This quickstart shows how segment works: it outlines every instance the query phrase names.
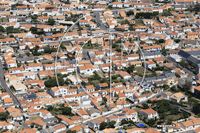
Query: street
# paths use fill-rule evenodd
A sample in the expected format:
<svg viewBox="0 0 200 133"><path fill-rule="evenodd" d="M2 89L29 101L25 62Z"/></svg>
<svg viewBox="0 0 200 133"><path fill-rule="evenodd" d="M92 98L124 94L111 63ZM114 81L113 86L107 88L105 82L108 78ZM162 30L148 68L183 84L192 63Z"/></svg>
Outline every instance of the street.
<svg viewBox="0 0 200 133"><path fill-rule="evenodd" d="M1 70L0 77L0 83L2 88L5 89L8 94L12 97L14 104L19 105L20 103L18 99L16 97L12 92L9 87L8 87L4 78L4 73L3 66L1 60L0 61L0 72Z"/></svg>
<svg viewBox="0 0 200 133"><path fill-rule="evenodd" d="M181 66L183 70L187 73L189 74L187 75L194 76L196 75L191 71L186 68L183 67L177 63L172 61L167 58L166 59L166 60L172 63L177 67L180 67Z"/></svg>
<svg viewBox="0 0 200 133"><path fill-rule="evenodd" d="M102 22L100 18L100 14L99 13L101 12L94 12L93 14L93 18L95 18L96 22L99 24L100 30L105 31L107 31L107 28L106 27Z"/></svg>

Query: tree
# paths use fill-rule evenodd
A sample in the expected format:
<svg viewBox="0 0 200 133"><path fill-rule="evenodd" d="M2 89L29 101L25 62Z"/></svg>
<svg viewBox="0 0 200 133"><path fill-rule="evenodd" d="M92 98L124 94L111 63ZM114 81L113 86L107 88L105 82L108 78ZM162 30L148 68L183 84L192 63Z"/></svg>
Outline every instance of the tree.
<svg viewBox="0 0 200 133"><path fill-rule="evenodd" d="M192 87L192 83L190 81L186 80L184 84L183 83L182 88L186 91L190 91Z"/></svg>
<svg viewBox="0 0 200 133"><path fill-rule="evenodd" d="M180 39L175 39L174 41L177 43L181 42L180 41Z"/></svg>
<svg viewBox="0 0 200 133"><path fill-rule="evenodd" d="M118 52L121 52L121 48L117 47L119 48L116 48L117 53Z"/></svg>
<svg viewBox="0 0 200 133"><path fill-rule="evenodd" d="M17 67L20 67L22 64L21 63L17 63Z"/></svg>
<svg viewBox="0 0 200 133"><path fill-rule="evenodd" d="M0 32L5 32L5 28L1 26L0 27Z"/></svg>
<svg viewBox="0 0 200 133"><path fill-rule="evenodd" d="M6 121L9 117L9 115L7 114L8 113L2 112L0 114L0 120L2 121Z"/></svg>
<svg viewBox="0 0 200 133"><path fill-rule="evenodd" d="M70 0L67 0L66 3L66 4L70 4Z"/></svg>
<svg viewBox="0 0 200 133"><path fill-rule="evenodd" d="M142 41L141 40L140 44L144 44L146 42Z"/></svg>
<svg viewBox="0 0 200 133"><path fill-rule="evenodd" d="M54 25L55 23L56 22L52 19L50 18L49 17L48 22L50 25Z"/></svg>
<svg viewBox="0 0 200 133"><path fill-rule="evenodd" d="M152 127L155 123L156 122L155 119L149 119L147 123L148 125Z"/></svg>
<svg viewBox="0 0 200 133"><path fill-rule="evenodd" d="M106 103L107 102L107 98L105 97L103 97L103 101Z"/></svg>
<svg viewBox="0 0 200 133"><path fill-rule="evenodd" d="M30 30L33 34L36 34L37 32L37 27L31 27Z"/></svg>
<svg viewBox="0 0 200 133"><path fill-rule="evenodd" d="M102 130L106 128L108 124L105 122L101 122L100 125L100 130Z"/></svg>
<svg viewBox="0 0 200 133"><path fill-rule="evenodd" d="M134 71L135 66L134 65L132 65L130 66L125 70L130 74Z"/></svg>
<svg viewBox="0 0 200 133"><path fill-rule="evenodd" d="M44 82L46 87L50 88L51 87L58 86L57 82L55 77L52 78ZM63 86L65 82L64 82L63 78L58 76L58 79L59 85Z"/></svg>
<svg viewBox="0 0 200 133"><path fill-rule="evenodd" d="M112 9L112 5L110 5L109 4L108 9Z"/></svg>
<svg viewBox="0 0 200 133"><path fill-rule="evenodd" d="M144 109L148 109L150 107L145 103L142 104L143 108Z"/></svg>
<svg viewBox="0 0 200 133"><path fill-rule="evenodd" d="M55 108L52 106L48 106L47 109L49 111L51 111Z"/></svg>
<svg viewBox="0 0 200 133"><path fill-rule="evenodd" d="M65 133L76 133L76 130L69 130Z"/></svg>
<svg viewBox="0 0 200 133"><path fill-rule="evenodd" d="M87 84L87 83L83 81L82 80L81 85L86 86Z"/></svg>
<svg viewBox="0 0 200 133"><path fill-rule="evenodd" d="M108 127L111 128L115 128L115 126L114 126L116 123L116 121L112 121L108 123Z"/></svg>
<svg viewBox="0 0 200 133"><path fill-rule="evenodd" d="M131 9L130 12L129 10L126 14L128 17L135 14L134 13Z"/></svg>
<svg viewBox="0 0 200 133"><path fill-rule="evenodd" d="M196 115L199 114L200 114L200 104L196 103L193 105L193 107L192 112L196 114Z"/></svg>
<svg viewBox="0 0 200 133"><path fill-rule="evenodd" d="M124 124L128 124L128 121L124 119L121 121L122 126Z"/></svg>
<svg viewBox="0 0 200 133"><path fill-rule="evenodd" d="M73 110L69 107L64 107L62 110L62 114L64 115L73 116L73 113L71 111Z"/></svg>

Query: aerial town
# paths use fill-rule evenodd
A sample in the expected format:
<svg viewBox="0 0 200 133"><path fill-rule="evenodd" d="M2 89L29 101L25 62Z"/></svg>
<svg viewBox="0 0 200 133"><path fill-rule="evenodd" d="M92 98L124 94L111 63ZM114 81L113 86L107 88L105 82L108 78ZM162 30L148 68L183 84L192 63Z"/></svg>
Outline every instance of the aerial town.
<svg viewBox="0 0 200 133"><path fill-rule="evenodd" d="M173 132L178 133L200 133L200 0L79 0L0 0L0 122L0 133L169 133Z"/></svg>

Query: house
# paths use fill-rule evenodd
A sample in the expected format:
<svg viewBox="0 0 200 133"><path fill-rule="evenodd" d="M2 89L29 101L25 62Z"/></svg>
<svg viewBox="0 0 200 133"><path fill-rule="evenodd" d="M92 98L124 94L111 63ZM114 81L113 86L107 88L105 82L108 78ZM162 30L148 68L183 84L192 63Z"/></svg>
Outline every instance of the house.
<svg viewBox="0 0 200 133"><path fill-rule="evenodd" d="M97 117L101 115L101 113L98 109L94 108L91 108L87 110L87 111L91 118Z"/></svg>
<svg viewBox="0 0 200 133"><path fill-rule="evenodd" d="M147 117L147 119L152 119L159 118L159 116L157 112L155 110L151 109L141 109L139 113L144 117Z"/></svg>
<svg viewBox="0 0 200 133"><path fill-rule="evenodd" d="M109 86L108 85L107 83L101 83L97 84L97 87L96 88L100 90L105 89Z"/></svg>
<svg viewBox="0 0 200 133"><path fill-rule="evenodd" d="M85 86L86 91L89 92L94 92L95 90L95 89L94 85L89 85Z"/></svg>
<svg viewBox="0 0 200 133"><path fill-rule="evenodd" d="M88 20L80 20L79 23L80 26L84 26L89 25Z"/></svg>
<svg viewBox="0 0 200 133"><path fill-rule="evenodd" d="M60 122L68 126L68 128L71 128L75 126L74 121L72 121L72 120L68 118L63 115L62 114L59 118L63 120Z"/></svg>
<svg viewBox="0 0 200 133"><path fill-rule="evenodd" d="M97 118L98 119L94 119L92 120L87 122L88 125L94 129L100 129L100 125L101 121Z"/></svg>
<svg viewBox="0 0 200 133"><path fill-rule="evenodd" d="M126 114L128 120L131 120L135 122L138 121L138 115L137 111L133 110L134 109L125 108L121 111Z"/></svg>
<svg viewBox="0 0 200 133"><path fill-rule="evenodd" d="M145 68L149 69L156 68L156 63L153 61L145 61L143 65L144 65Z"/></svg>
<svg viewBox="0 0 200 133"><path fill-rule="evenodd" d="M187 39L189 40L193 40L198 39L198 33L196 32L191 32L187 33Z"/></svg>
<svg viewBox="0 0 200 133"><path fill-rule="evenodd" d="M94 30L96 31L91 31L90 33L91 35L96 36L103 35L103 34L102 30Z"/></svg>
<svg viewBox="0 0 200 133"><path fill-rule="evenodd" d="M123 6L122 2L113 2L112 4L112 8L122 8Z"/></svg>
<svg viewBox="0 0 200 133"><path fill-rule="evenodd" d="M89 115L87 111L83 109L84 110L78 110L76 113L84 119L88 119L89 117Z"/></svg>
<svg viewBox="0 0 200 133"><path fill-rule="evenodd" d="M186 96L180 92L178 93L176 93L171 96L170 100L173 101L177 102L178 103L181 101L187 101L187 96Z"/></svg>
<svg viewBox="0 0 200 133"><path fill-rule="evenodd" d="M24 64L24 68L26 70L24 71L31 72L43 71L43 67L42 63L33 63L31 64Z"/></svg>
<svg viewBox="0 0 200 133"><path fill-rule="evenodd" d="M80 125L78 125L70 129L73 131L74 129L76 132L77 133L82 133L83 132L88 133L90 131L88 127L87 127L82 124Z"/></svg>
<svg viewBox="0 0 200 133"><path fill-rule="evenodd" d="M185 40L184 46L187 47L199 47L199 42L196 40Z"/></svg>
<svg viewBox="0 0 200 133"><path fill-rule="evenodd" d="M3 102L4 100L4 105L13 105L14 103L12 98L4 98Z"/></svg>
<svg viewBox="0 0 200 133"><path fill-rule="evenodd" d="M128 107L128 105L126 101L124 100L117 100L115 104L117 105L117 108L123 108Z"/></svg>
<svg viewBox="0 0 200 133"><path fill-rule="evenodd" d="M194 93L198 95L200 94L200 86L196 86L194 89Z"/></svg>
<svg viewBox="0 0 200 133"><path fill-rule="evenodd" d="M119 71L117 72L121 78L127 80L131 78L131 75L125 71Z"/></svg>
<svg viewBox="0 0 200 133"><path fill-rule="evenodd" d="M88 64L83 65L85 66L78 66L78 71L80 74L89 75L93 75L94 70L95 71L98 71L99 69L100 68L96 65Z"/></svg>
<svg viewBox="0 0 200 133"><path fill-rule="evenodd" d="M164 92L161 94L165 99L170 100L172 95L173 95L173 93L169 91L165 92Z"/></svg>
<svg viewBox="0 0 200 133"><path fill-rule="evenodd" d="M55 129L55 133L59 133L64 131L68 128L65 127L67 126L63 124L58 124L52 127Z"/></svg>
<svg viewBox="0 0 200 133"><path fill-rule="evenodd" d="M55 87L51 88L50 93L53 97L60 96L60 95L64 96L68 95L68 88L70 87L66 86L58 86L60 87Z"/></svg>
<svg viewBox="0 0 200 133"><path fill-rule="evenodd" d="M184 121L186 122L181 122L180 125L183 129L188 130L193 129L193 127L194 125L192 121Z"/></svg>
<svg viewBox="0 0 200 133"><path fill-rule="evenodd" d="M162 65L165 60L165 58L163 57L158 57L153 59L156 63L156 64L160 65L161 63Z"/></svg>

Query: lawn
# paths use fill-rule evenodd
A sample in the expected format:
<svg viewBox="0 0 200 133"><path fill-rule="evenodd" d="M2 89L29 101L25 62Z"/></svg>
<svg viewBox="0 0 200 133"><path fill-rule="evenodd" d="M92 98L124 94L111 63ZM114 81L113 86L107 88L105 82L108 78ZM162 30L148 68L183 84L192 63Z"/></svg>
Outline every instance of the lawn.
<svg viewBox="0 0 200 133"><path fill-rule="evenodd" d="M142 67L135 67L135 70L138 71L134 74L142 76L144 75L144 72L145 68L141 66ZM151 75L152 73L152 72L146 69L146 75Z"/></svg>
<svg viewBox="0 0 200 133"><path fill-rule="evenodd" d="M143 24L142 20L135 20L135 25L138 26L136 25L144 26L144 22Z"/></svg>
<svg viewBox="0 0 200 133"><path fill-rule="evenodd" d="M34 120L39 118L40 119L42 118L39 116L34 116L36 117L31 117L31 120Z"/></svg>
<svg viewBox="0 0 200 133"><path fill-rule="evenodd" d="M179 120L181 117L181 115L169 115L165 118L167 119L171 119L173 121Z"/></svg>

